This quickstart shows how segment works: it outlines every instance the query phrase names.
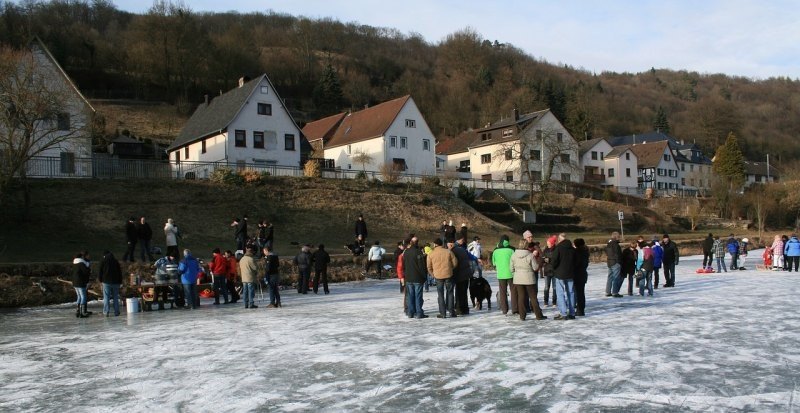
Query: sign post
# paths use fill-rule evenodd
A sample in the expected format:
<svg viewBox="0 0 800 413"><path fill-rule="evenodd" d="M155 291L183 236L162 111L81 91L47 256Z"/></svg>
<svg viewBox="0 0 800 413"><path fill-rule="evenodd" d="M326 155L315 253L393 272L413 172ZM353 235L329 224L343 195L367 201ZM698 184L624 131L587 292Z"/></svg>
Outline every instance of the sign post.
<svg viewBox="0 0 800 413"><path fill-rule="evenodd" d="M620 225L621 239L625 240L624 239L624 231L623 226L624 214L622 210L618 211L618 218L620 222Z"/></svg>

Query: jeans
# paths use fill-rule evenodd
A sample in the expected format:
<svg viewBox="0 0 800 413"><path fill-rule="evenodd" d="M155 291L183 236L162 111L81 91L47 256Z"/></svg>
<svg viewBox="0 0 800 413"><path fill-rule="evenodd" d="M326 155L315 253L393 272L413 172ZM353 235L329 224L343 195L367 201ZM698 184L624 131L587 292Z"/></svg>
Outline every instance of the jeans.
<svg viewBox="0 0 800 413"><path fill-rule="evenodd" d="M674 287L675 283L675 262L663 262L665 284Z"/></svg>
<svg viewBox="0 0 800 413"><path fill-rule="evenodd" d="M608 276L606 286L606 295L612 295L612 289L620 275L621 269L621 264L617 263L608 268Z"/></svg>
<svg viewBox="0 0 800 413"><path fill-rule="evenodd" d="M215 295L215 304L219 304L220 294L224 299L224 304L229 302L228 296L229 294L227 284L227 280L225 276L213 274L212 276L213 280L213 288Z"/></svg>
<svg viewBox="0 0 800 413"><path fill-rule="evenodd" d="M243 282L242 285L243 285L242 294L246 308L253 304L254 304L254 295L255 291L254 286L256 285L252 282Z"/></svg>
<svg viewBox="0 0 800 413"><path fill-rule="evenodd" d="M184 295L186 301L186 305L194 309L199 306L199 297L197 287L193 282L189 284L183 284Z"/></svg>
<svg viewBox="0 0 800 413"><path fill-rule="evenodd" d="M726 263L724 257L725 256L719 256L716 258L717 264L717 273L721 273L723 269L726 273L727 271Z"/></svg>
<svg viewBox="0 0 800 413"><path fill-rule="evenodd" d="M645 277L638 281L639 287L639 293L642 297L644 294L645 288L647 289L649 297L653 295L653 287L652 272L648 271Z"/></svg>
<svg viewBox="0 0 800 413"><path fill-rule="evenodd" d="M115 284L103 283L103 314L108 315L110 311L110 301L113 300L113 307L115 316L120 315L120 307L119 298L120 284Z"/></svg>
<svg viewBox="0 0 800 413"><path fill-rule="evenodd" d="M76 292L77 298L77 304L79 305L83 305L87 304L87 288L85 287L74 287Z"/></svg>
<svg viewBox="0 0 800 413"><path fill-rule="evenodd" d="M265 280L268 286L270 303L272 305L280 305L280 295L279 284L280 278L279 274L273 274L267 276L266 280Z"/></svg>
<svg viewBox="0 0 800 413"><path fill-rule="evenodd" d="M152 262L153 258L150 251L151 251L151 240L147 240L141 239L139 240L140 252L140 259L141 261L145 261L145 255L147 256L148 260Z"/></svg>
<svg viewBox="0 0 800 413"><path fill-rule="evenodd" d="M735 270L739 268L738 261L738 254L732 254L731 257L731 263L730 268L731 270Z"/></svg>
<svg viewBox="0 0 800 413"><path fill-rule="evenodd" d="M406 283L406 299L408 312L407 313L408 317L422 318L424 312L422 308L423 302L423 283Z"/></svg>
<svg viewBox="0 0 800 413"><path fill-rule="evenodd" d="M482 278L482 265L478 262L473 262L474 267L473 272L473 274L475 270L477 270L479 278Z"/></svg>
<svg viewBox="0 0 800 413"><path fill-rule="evenodd" d="M438 296L439 314L444 317L447 314L455 315L454 306L454 284L451 279L436 279Z"/></svg>
<svg viewBox="0 0 800 413"><path fill-rule="evenodd" d="M571 279L556 279L556 289L560 298L557 303L559 311L562 316L575 316L575 308L574 281Z"/></svg>

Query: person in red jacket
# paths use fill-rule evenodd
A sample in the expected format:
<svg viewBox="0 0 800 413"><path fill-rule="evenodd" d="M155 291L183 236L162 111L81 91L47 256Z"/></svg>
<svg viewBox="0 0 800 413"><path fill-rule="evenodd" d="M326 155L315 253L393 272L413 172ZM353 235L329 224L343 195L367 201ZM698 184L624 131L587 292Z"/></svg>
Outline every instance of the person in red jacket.
<svg viewBox="0 0 800 413"><path fill-rule="evenodd" d="M405 280L403 262L403 253L405 248L404 243L399 243L396 252L395 250L396 268L397 276L400 282L400 291L403 295L404 311L405 314L408 314L408 310L406 296Z"/></svg>
<svg viewBox="0 0 800 413"><path fill-rule="evenodd" d="M224 304L229 304L227 282L227 277L229 265L227 259L222 256L219 248L216 248L212 251L213 255L211 262L209 264L209 268L212 278L213 288L215 300L214 305L220 305L220 295L222 295L224 299Z"/></svg>
<svg viewBox="0 0 800 413"><path fill-rule="evenodd" d="M227 276L226 285L231 297L230 303L232 304L237 302L241 298L236 288L237 283L238 267L238 262L233 253L229 250L225 250L224 257L227 262L227 272L225 273Z"/></svg>

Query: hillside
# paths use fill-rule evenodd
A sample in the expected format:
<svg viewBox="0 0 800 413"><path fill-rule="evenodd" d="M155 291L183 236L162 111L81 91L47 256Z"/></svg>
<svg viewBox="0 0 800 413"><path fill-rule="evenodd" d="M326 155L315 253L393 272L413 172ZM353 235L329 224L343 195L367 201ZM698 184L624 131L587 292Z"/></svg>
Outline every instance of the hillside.
<svg viewBox="0 0 800 413"><path fill-rule="evenodd" d="M769 152L775 165L782 166L800 156L800 143L794 134L800 127L800 80L784 78L756 79L654 68L642 73L592 73L532 57L510 44L490 40L469 29L453 33L437 44L428 43L418 35L356 23L344 23L326 18L314 19L274 13L194 13L181 3L164 2L143 16L120 11L110 2L35 2L35 7L5 3L0 19L0 43L22 48L32 35L39 35L89 99L119 99L167 102L179 116L176 123L165 122L156 131L150 122L118 121L119 115L102 109L108 136L126 128L136 136L161 138L180 129L180 122L208 95L212 97L235 86L239 76L267 73L300 124L345 109L362 107L411 93L438 139L508 116L514 107L525 112L549 107L576 137L585 138L642 133L653 130L660 109L667 120L658 124L677 138L698 143L710 155L731 130L737 134L747 158L762 159Z"/></svg>

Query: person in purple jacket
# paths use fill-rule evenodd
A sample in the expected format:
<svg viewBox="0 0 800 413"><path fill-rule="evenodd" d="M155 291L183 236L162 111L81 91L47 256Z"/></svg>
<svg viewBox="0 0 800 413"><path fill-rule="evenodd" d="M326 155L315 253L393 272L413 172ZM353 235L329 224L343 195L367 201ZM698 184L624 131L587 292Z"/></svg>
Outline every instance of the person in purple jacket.
<svg viewBox="0 0 800 413"><path fill-rule="evenodd" d="M657 239L653 241L652 254L653 252L653 273L654 279L653 288L657 289L659 282L659 272L662 266L663 254L663 249Z"/></svg>

